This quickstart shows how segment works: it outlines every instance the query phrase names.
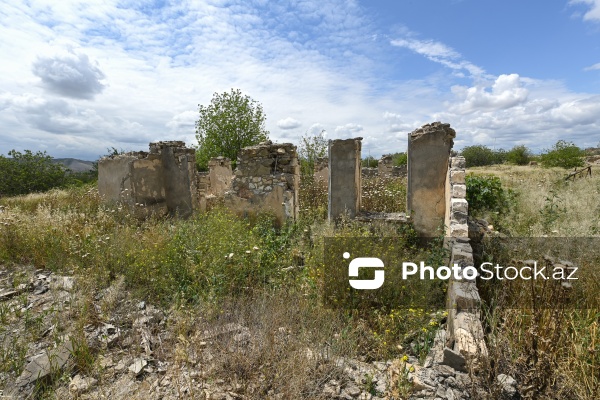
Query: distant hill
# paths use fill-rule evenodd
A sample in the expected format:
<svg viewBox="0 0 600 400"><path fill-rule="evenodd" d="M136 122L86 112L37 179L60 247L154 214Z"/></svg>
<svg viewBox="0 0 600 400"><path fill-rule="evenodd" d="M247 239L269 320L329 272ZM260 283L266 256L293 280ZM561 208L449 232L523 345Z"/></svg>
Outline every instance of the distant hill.
<svg viewBox="0 0 600 400"><path fill-rule="evenodd" d="M74 172L83 172L92 171L94 163L90 161L86 161L72 158L54 158L51 160L55 163L58 163L63 165L67 168Z"/></svg>

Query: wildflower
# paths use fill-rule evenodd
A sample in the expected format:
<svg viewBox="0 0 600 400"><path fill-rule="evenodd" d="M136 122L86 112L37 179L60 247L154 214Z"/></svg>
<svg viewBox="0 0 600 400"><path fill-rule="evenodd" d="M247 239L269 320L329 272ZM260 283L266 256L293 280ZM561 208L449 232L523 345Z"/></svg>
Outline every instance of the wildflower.
<svg viewBox="0 0 600 400"><path fill-rule="evenodd" d="M407 362L408 360L408 356L406 355L405 354L402 358L403 363L404 362Z"/></svg>

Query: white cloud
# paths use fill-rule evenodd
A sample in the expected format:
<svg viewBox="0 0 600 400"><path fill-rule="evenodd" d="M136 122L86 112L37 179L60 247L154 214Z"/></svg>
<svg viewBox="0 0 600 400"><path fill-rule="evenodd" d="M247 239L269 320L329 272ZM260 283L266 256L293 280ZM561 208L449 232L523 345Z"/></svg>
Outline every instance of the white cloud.
<svg viewBox="0 0 600 400"><path fill-rule="evenodd" d="M570 0L568 4L585 4L590 6L590 9L584 14L583 19L587 21L600 21L600 0Z"/></svg>
<svg viewBox="0 0 600 400"><path fill-rule="evenodd" d="M457 86L452 86L452 91L460 102L457 104L451 104L448 110L461 114L466 114L481 111L489 111L507 109L521 104L527 100L528 90L523 87L518 73L508 75L500 75L495 81L490 88L480 85L471 87Z"/></svg>
<svg viewBox="0 0 600 400"><path fill-rule="evenodd" d="M0 75L4 78L0 86L0 149L46 148L53 156L71 156L91 159L106 152L106 148L146 149L148 141L174 138L195 144L194 129L198 104L209 104L213 93L238 88L263 105L272 139L298 142L307 125L309 134L328 130L328 138L365 136L365 150L377 155L406 149L406 133L424 124L438 120L451 123L458 133L457 146L477 140L495 140L498 146L509 147L514 141L525 141L548 148L556 134L582 145L600 132L600 113L595 105L600 102L593 94L572 92L557 82L535 80L519 75L490 76L468 60L456 49L436 40L417 40L418 33L396 29L397 39L389 41L383 27L374 26L358 2L342 0L307 0L300 2L249 2L241 0L143 4L136 1L101 0L52 2L5 0L0 18L0 37L11 39L0 41ZM390 49L409 51L444 67L427 76L406 80L396 74L395 66L376 64L389 58Z"/></svg>
<svg viewBox="0 0 600 400"><path fill-rule="evenodd" d="M600 63L597 63L588 67L584 68L585 71L600 70Z"/></svg>
<svg viewBox="0 0 600 400"><path fill-rule="evenodd" d="M364 130L363 126L360 125L355 123L348 123L342 126L336 126L335 131L335 132L337 136L349 135L354 135Z"/></svg>
<svg viewBox="0 0 600 400"><path fill-rule="evenodd" d="M323 125L320 123L316 123L312 125L311 126L307 131L307 134L312 135L317 135L323 132L323 136L325 137L327 136L327 132L325 129L324 125Z"/></svg>
<svg viewBox="0 0 600 400"><path fill-rule="evenodd" d="M277 122L277 126L282 129L284 130L288 130L297 128L301 126L301 122L293 118L289 117L288 118L282 119Z"/></svg>
<svg viewBox="0 0 600 400"><path fill-rule="evenodd" d="M451 69L459 71L465 69L472 75L482 75L485 71L481 68L467 61L462 59L462 55L450 47L442 43L431 40L419 40L411 38L402 38L400 39L391 40L391 45L409 49L425 57L431 61L441 64Z"/></svg>
<svg viewBox="0 0 600 400"><path fill-rule="evenodd" d="M83 54L77 54L71 50L51 57L39 57L33 64L32 70L35 75L41 78L44 88L53 93L72 98L90 99L101 92L105 86L101 82L105 77L104 73L100 70L96 64L90 61L87 55Z"/></svg>

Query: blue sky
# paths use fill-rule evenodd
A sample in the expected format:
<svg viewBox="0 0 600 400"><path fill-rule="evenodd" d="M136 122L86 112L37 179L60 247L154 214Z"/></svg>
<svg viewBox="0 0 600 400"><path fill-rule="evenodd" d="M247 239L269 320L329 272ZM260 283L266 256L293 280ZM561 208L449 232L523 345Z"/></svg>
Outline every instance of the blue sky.
<svg viewBox="0 0 600 400"><path fill-rule="evenodd" d="M263 104L271 140L298 142L303 134L324 131L329 139L363 136L363 156L406 150L406 133L432 121L448 122L457 130L456 149L476 143L506 149L522 143L539 152L563 138L586 148L600 143L600 0L373 0L365 1L319 0L270 1L262 0L219 0L182 2L122 0L64 1L4 0L0 7L0 154L13 150L44 150L54 157L73 157L94 160L112 147L127 150L145 150L151 140L184 140L189 145L195 144L194 125L199 104L209 104L212 94L238 88Z"/></svg>

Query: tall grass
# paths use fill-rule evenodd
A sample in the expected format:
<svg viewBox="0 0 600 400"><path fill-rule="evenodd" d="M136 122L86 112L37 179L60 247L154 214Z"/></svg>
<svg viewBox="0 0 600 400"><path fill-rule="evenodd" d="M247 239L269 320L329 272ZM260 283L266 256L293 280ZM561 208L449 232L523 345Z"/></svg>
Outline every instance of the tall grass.
<svg viewBox="0 0 600 400"><path fill-rule="evenodd" d="M543 249L541 245L511 253L490 251L494 261L508 262L525 254L542 262L542 256L559 252L562 245L580 249L563 258L575 263L579 268L579 279L571 290L563 289L560 285L534 284L521 285L520 289L511 291L495 290L484 296L484 322L488 331L487 338L490 349L489 382L499 373L509 373L520 383L520 393L525 398L570 399L596 399L600 389L600 341L598 300L600 296L600 272L597 267L599 261L597 245L600 239L588 240L584 238L598 237L600 233L600 171L594 170L593 177L565 181L565 171L561 169L545 169L533 167L497 165L489 167L470 169L476 174L494 174L501 179L503 187L512 189L516 195L508 212L486 216L506 234L513 237L537 237L539 242L551 247ZM552 290L537 290L544 285ZM503 283L495 282L492 286L500 287ZM514 304L520 304L519 309L514 309Z"/></svg>

